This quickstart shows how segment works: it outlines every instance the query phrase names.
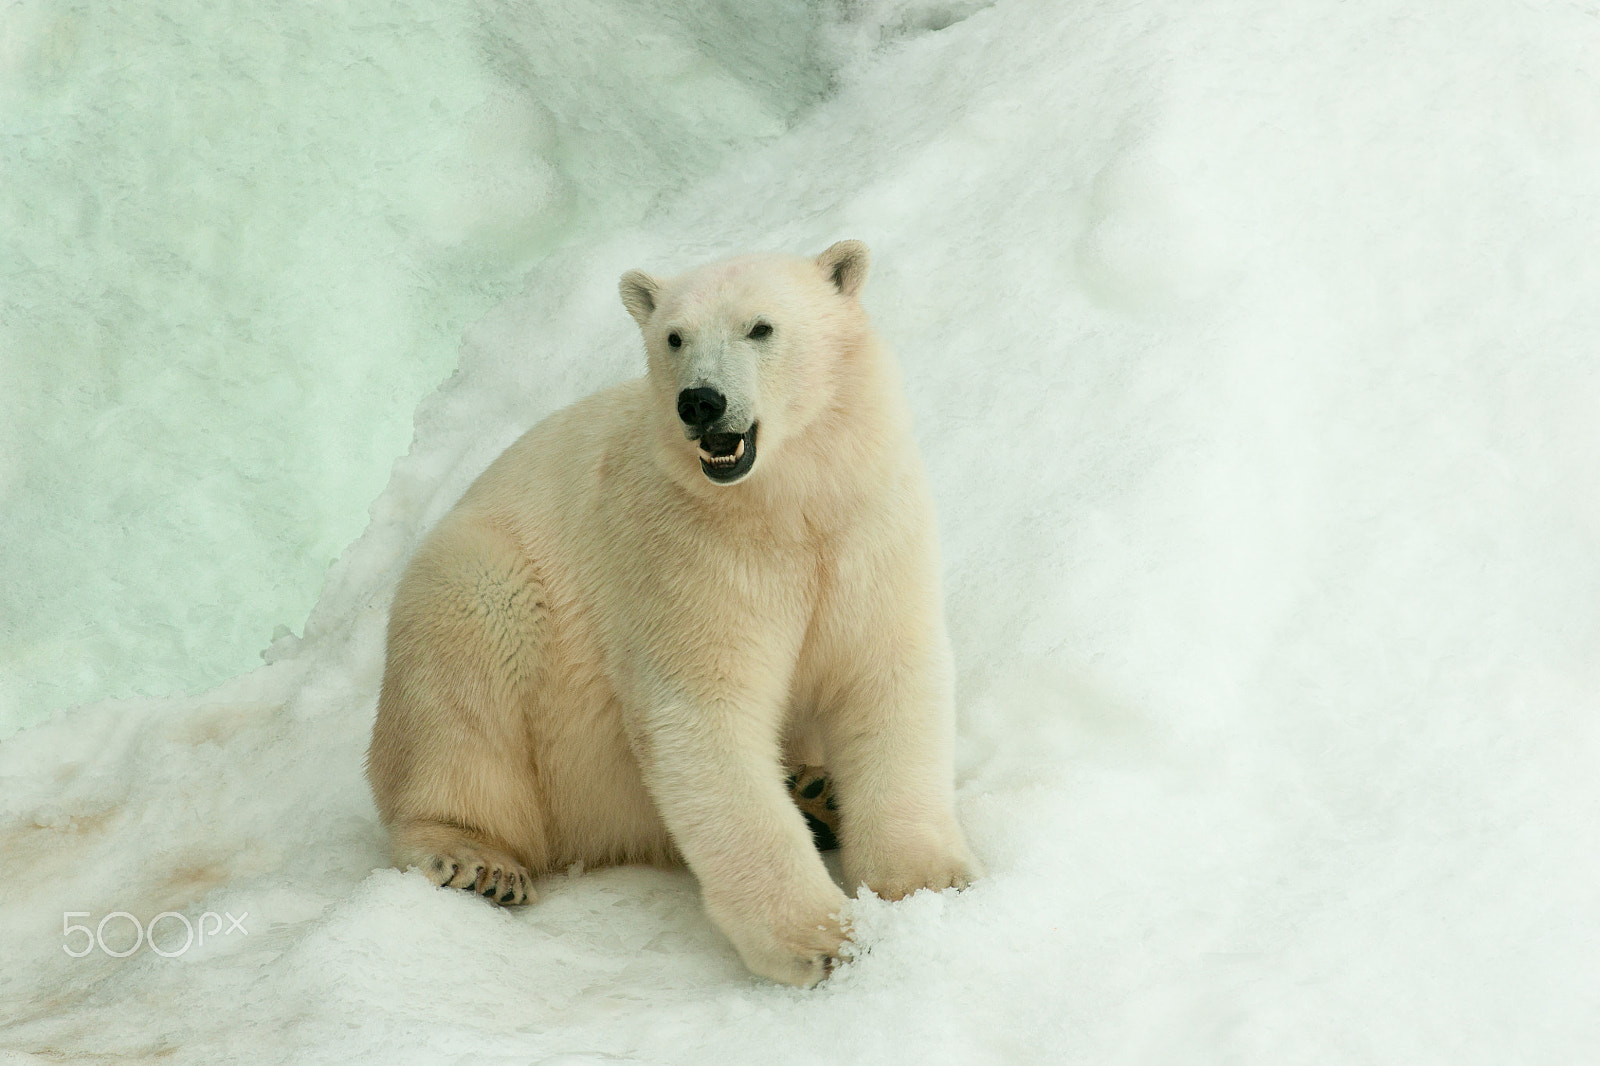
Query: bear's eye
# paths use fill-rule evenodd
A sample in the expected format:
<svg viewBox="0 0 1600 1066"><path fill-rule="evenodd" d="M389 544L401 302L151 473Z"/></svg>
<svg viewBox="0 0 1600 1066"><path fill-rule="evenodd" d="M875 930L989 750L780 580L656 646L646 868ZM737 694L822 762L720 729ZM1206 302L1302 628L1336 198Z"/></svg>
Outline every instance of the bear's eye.
<svg viewBox="0 0 1600 1066"><path fill-rule="evenodd" d="M675 349L681 347L682 341L680 334L675 331L669 334L667 339L669 346Z"/></svg>
<svg viewBox="0 0 1600 1066"><path fill-rule="evenodd" d="M772 328L768 323L760 322L751 329L747 335L751 339L762 339L771 334Z"/></svg>

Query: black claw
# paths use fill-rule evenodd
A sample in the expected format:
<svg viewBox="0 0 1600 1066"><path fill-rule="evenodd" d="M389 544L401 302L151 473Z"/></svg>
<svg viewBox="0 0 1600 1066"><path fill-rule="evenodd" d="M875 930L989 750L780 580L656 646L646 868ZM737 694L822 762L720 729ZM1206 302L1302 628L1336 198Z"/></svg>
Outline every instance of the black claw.
<svg viewBox="0 0 1600 1066"><path fill-rule="evenodd" d="M515 893L512 889L507 889L504 894L500 897L499 902L503 904L511 902L515 899Z"/></svg>

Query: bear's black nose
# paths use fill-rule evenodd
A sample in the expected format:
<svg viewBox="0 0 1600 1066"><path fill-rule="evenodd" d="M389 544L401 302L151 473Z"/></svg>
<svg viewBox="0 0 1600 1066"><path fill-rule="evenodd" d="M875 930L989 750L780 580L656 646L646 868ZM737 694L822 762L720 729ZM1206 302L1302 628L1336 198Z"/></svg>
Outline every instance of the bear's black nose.
<svg viewBox="0 0 1600 1066"><path fill-rule="evenodd" d="M677 399L677 409L681 420L691 428L700 429L708 426L722 415L727 405L725 395L707 386L682 390Z"/></svg>

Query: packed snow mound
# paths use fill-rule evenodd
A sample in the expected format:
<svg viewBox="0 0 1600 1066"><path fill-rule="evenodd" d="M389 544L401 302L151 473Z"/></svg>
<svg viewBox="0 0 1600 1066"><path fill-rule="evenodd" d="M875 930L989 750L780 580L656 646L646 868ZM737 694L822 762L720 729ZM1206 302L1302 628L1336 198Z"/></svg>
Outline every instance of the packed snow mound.
<svg viewBox="0 0 1600 1066"><path fill-rule="evenodd" d="M530 1063L1567 1061L1600 1046L1600 910L1587 845L1600 818L1600 21L1572 5L1456 5L1448 19L1417 3L1062 4L1011 0L948 22L841 23L829 47L863 47L835 85L789 132L729 160L626 230L570 245L466 333L458 372L420 406L412 448L337 563L303 634L271 648L270 663L200 697L75 710L0 743L0 1045L44 1059L160 1055L173 1062L436 1062L443 1055ZM557 874L516 913L383 867L383 843L360 771L381 671L386 603L406 555L472 479L507 444L548 411L642 369L635 330L615 296L615 278L631 266L669 271L736 250L818 250L840 236L864 239L875 252L865 300L880 332L898 349L937 498L959 679L960 813L988 879L963 893L858 902L859 956L809 993L750 979L702 914L688 873L638 869ZM143 924L240 917L246 928L179 949L183 926L119 959Z"/></svg>

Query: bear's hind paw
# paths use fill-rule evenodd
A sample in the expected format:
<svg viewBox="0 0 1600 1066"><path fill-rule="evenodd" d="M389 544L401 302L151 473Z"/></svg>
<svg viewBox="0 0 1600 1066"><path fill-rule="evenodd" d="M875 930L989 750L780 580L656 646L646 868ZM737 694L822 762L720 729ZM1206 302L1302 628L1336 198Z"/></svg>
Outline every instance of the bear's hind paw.
<svg viewBox="0 0 1600 1066"><path fill-rule="evenodd" d="M458 853L435 855L419 865L419 869L437 886L457 888L480 895L499 905L512 906L531 902L538 897L531 886L532 879L525 868L506 857L490 856L466 849Z"/></svg>

